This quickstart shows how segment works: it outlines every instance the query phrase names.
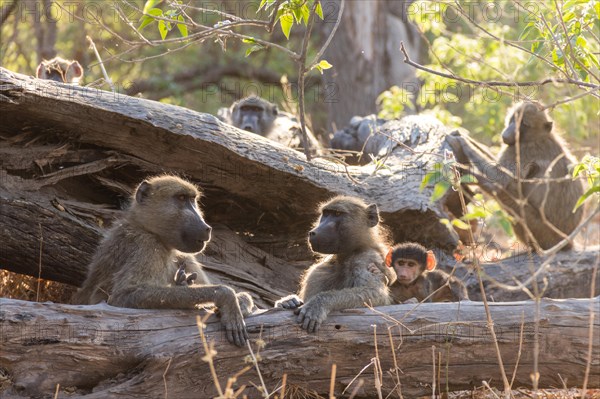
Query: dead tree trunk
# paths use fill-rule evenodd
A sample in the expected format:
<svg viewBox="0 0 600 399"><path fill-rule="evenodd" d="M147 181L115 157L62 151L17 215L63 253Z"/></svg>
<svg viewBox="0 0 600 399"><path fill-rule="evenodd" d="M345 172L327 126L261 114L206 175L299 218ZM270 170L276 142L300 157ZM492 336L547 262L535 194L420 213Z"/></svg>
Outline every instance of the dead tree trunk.
<svg viewBox="0 0 600 399"><path fill-rule="evenodd" d="M0 299L0 329L1 333L0 372L3 395L28 396L53 394L58 383L61 391L72 392L75 397L95 398L120 397L139 398L154 397L193 398L218 396L207 364L203 359L204 354L194 311L135 310L111 307L107 305L73 306ZM287 392L297 388L325 396L329 393L331 366L337 364L335 395L341 398L344 388L350 393L359 381L351 381L366 367L360 378L365 382L359 392L362 397L375 397L373 360L377 357L381 367L384 397L395 390L397 381L404 397L432 394L433 355L442 367L437 382L444 392L481 386L483 380L501 388L500 374L481 302L463 302L381 307L375 310L359 309L332 314L317 334L308 334L299 328L291 311L273 310L247 318L247 325L253 342L261 336L266 345L260 352L260 369L268 390L273 392L287 373ZM544 300L540 304L539 337L540 351L539 358L540 388L559 387L580 387L584 378L590 337L594 341L589 388L600 388L600 329L599 298L592 299ZM533 368L535 305L530 301L490 304L506 372L511 375L518 362L514 387L530 387ZM207 320L206 336L217 352L214 362L221 385L245 367L246 348L238 348L226 342L216 317ZM251 368L238 378L232 389L246 385L249 397L260 397L252 385L261 386L256 371ZM590 310L595 316L593 337L589 335ZM395 362L392 353L392 344L396 355Z"/></svg>

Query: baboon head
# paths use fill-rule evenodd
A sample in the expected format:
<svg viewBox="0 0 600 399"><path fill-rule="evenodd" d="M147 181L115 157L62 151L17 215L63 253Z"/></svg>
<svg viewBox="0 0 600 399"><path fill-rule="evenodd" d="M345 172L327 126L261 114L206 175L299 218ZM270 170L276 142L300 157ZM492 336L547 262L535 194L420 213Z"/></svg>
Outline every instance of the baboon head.
<svg viewBox="0 0 600 399"><path fill-rule="evenodd" d="M233 125L241 129L264 136L269 132L278 114L278 107L268 101L256 96L249 96L234 103L231 107L231 119Z"/></svg>
<svg viewBox="0 0 600 399"><path fill-rule="evenodd" d="M507 113L505 125L506 126L502 134L503 142L508 145L514 145L517 140L517 132L519 133L519 142L531 142L539 139L539 135L546 135L550 133L553 126L553 122L547 114L542 104L538 102L526 101L515 104Z"/></svg>
<svg viewBox="0 0 600 399"><path fill-rule="evenodd" d="M211 227L205 223L197 202L200 196L199 190L191 183L178 177L164 175L166 176L157 176L143 181L136 189L130 211L130 221L138 225L143 229L156 235L166 248L178 250L187 253L195 253L203 250L206 242L211 239Z"/></svg>
<svg viewBox="0 0 600 399"><path fill-rule="evenodd" d="M386 257L386 266L393 268L397 276L397 282L403 285L409 285L413 282L424 272L434 270L437 262L432 251L428 251L425 247L417 243L411 243L410 242L396 245L390 249Z"/></svg>
<svg viewBox="0 0 600 399"><path fill-rule="evenodd" d="M362 199L343 196L338 196L323 204L319 208L321 214L314 227L309 233L309 243L313 251L325 254L339 254L348 253L371 245L379 239L379 214L376 204L367 205Z"/></svg>
<svg viewBox="0 0 600 399"><path fill-rule="evenodd" d="M59 57L56 57L48 61L45 60L40 63L36 71L36 76L41 79L51 80L63 83L78 83L83 75L83 69L77 61L71 61L63 59Z"/></svg>

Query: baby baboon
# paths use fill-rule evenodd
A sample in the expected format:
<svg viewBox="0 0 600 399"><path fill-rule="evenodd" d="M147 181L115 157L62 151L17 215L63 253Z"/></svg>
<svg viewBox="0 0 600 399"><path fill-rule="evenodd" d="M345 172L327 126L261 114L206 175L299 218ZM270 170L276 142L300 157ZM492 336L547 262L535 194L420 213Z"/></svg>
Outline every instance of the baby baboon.
<svg viewBox="0 0 600 399"><path fill-rule="evenodd" d="M572 232L581 221L583 216L582 209L574 213L572 211L578 199L584 192L582 181L569 179L569 165L575 161L562 139L553 132L553 123L540 103L536 102L522 102L515 105L507 114L506 127L502 134L502 138L505 145L496 159L483 145L457 131L448 136L446 140L452 148L458 162L466 165L473 164L481 175L478 184L483 190L495 196L516 219L515 232L520 241L533 246L535 250L551 248ZM526 201L521 212L519 186L517 176L522 180L521 185L522 199ZM519 154L521 164L517 170L517 150ZM563 178L565 180L553 181L549 180ZM527 232L527 228L531 233L531 237Z"/></svg>
<svg viewBox="0 0 600 399"><path fill-rule="evenodd" d="M386 257L386 266L394 269L397 277L396 281L390 288L391 295L395 303L401 303L415 297L419 301L423 301L430 295L426 302L459 301L469 299L467 291L463 283L453 276L439 270L435 270L437 263L435 256L432 251L428 251L422 246L416 243L404 243L391 247ZM374 266L370 266L370 270L376 273Z"/></svg>
<svg viewBox="0 0 600 399"><path fill-rule="evenodd" d="M83 75L83 69L79 63L75 60L71 61L63 59L59 57L56 57L48 61L45 60L41 62L37 68L36 74L37 78L51 80L64 83L70 83L77 84Z"/></svg>
<svg viewBox="0 0 600 399"><path fill-rule="evenodd" d="M242 99L233 103L230 108L222 108L218 114L219 118L225 122L244 130L255 133L294 149L303 149L300 125L294 116L288 113L279 111L276 105L262 98L253 95ZM316 153L321 149L321 145L310 130L306 129L310 148Z"/></svg>
<svg viewBox="0 0 600 399"><path fill-rule="evenodd" d="M387 277L387 282L392 283L395 279L394 270L384 267L384 243L383 234L379 224L379 214L376 204L367 205L360 199L350 197L338 196L320 206L321 215L313 230L309 232L309 243L313 251L330 255L320 262L310 267L302 278L299 296L292 295L281 299L274 305L290 309L294 309L303 328L310 332L315 332L331 311L349 308L363 307L366 302L374 306L387 305L392 303L385 280L381 278L382 274ZM377 274L368 270L369 264L374 264L378 269Z"/></svg>
<svg viewBox="0 0 600 399"><path fill-rule="evenodd" d="M228 340L240 346L245 344L247 337L243 315L252 309L252 298L246 293L237 294L230 287L210 284L200 265L192 256L180 253L192 254L202 251L211 236L211 227L205 223L197 203L200 193L193 184L175 176L157 176L142 182L137 188L130 207L122 219L116 221L96 251L89 268L87 277L81 289L73 298L72 303L93 304L105 300L111 305L123 307L160 309L193 309L202 304L213 303L220 309L222 323L226 330ZM180 286L174 277L182 265L185 279L189 278L186 271L197 277L197 284ZM240 303L245 307L244 312L240 308Z"/></svg>

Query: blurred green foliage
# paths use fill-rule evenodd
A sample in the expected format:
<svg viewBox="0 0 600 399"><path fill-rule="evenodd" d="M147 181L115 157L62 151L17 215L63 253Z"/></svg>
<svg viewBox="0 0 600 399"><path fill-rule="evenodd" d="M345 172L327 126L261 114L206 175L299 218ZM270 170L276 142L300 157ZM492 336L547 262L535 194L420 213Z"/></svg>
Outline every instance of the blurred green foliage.
<svg viewBox="0 0 600 399"><path fill-rule="evenodd" d="M429 43L427 68L437 71L477 81L527 82L553 78L568 79L600 86L598 56L600 49L600 2L596 0L539 1L519 2L506 1L498 2L465 0L451 1L433 1L420 0L412 4L408 11L409 16L418 26ZM380 95L381 116L399 116L408 103L414 102L420 112L427 111L434 113L446 124L465 127L476 138L487 143L499 143L498 133L503 130L505 112L515 99L530 98L550 104L581 94L582 90L574 84L559 83L525 87L493 87L482 85L472 85L420 70L416 73L424 82L419 94L411 96L396 87ZM583 140L597 137L599 132L600 103L598 98L588 95L574 101L557 105L551 114L570 140Z"/></svg>

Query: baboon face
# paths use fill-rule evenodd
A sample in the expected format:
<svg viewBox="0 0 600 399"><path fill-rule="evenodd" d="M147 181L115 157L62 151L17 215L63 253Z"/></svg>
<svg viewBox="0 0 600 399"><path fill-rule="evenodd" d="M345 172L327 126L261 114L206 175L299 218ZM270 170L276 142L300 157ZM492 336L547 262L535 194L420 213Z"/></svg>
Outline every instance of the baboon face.
<svg viewBox="0 0 600 399"><path fill-rule="evenodd" d="M197 203L200 193L194 185L182 179L172 176L160 176L142 182L137 189L135 195L135 201L132 207L133 219L145 229L157 235L165 247L187 253L194 253L202 251L211 237L211 227L205 223Z"/></svg>
<svg viewBox="0 0 600 399"><path fill-rule="evenodd" d="M515 105L512 110L507 113L506 127L502 133L503 142L508 145L514 145L517 140L517 131L521 142L535 141L540 134L549 134L552 129L553 124L540 103L534 102L523 102Z"/></svg>
<svg viewBox="0 0 600 399"><path fill-rule="evenodd" d="M267 134L271 128L277 116L278 112L277 106L261 98L252 96L241 100L235 103L232 110L232 121L235 126L244 130L261 135Z"/></svg>
<svg viewBox="0 0 600 399"><path fill-rule="evenodd" d="M78 83L83 75L83 69L77 61L71 61L65 60L59 57L56 57L48 61L42 61L39 65L36 72L36 76L41 79L51 80L63 83Z"/></svg>
<svg viewBox="0 0 600 399"><path fill-rule="evenodd" d="M371 235L369 230L377 225L379 221L378 207L374 204L368 206L359 199L348 197L336 197L321 207L321 215L314 229L309 232L309 243L313 251L325 254L338 254L351 252L358 248L371 239Z"/></svg>
<svg viewBox="0 0 600 399"><path fill-rule="evenodd" d="M437 262L435 256L432 251L428 250L420 244L408 242L396 245L395 247L391 248L386 257L386 266L393 268L396 273L398 283L406 286L411 284L418 279L420 275L426 271L431 271L435 269Z"/></svg>

